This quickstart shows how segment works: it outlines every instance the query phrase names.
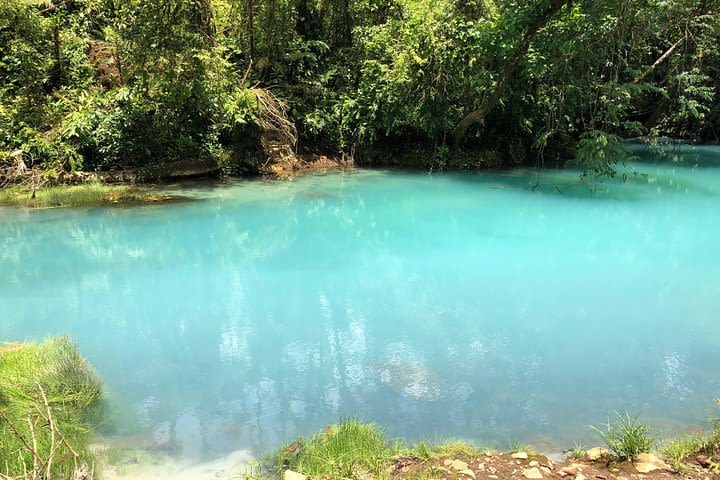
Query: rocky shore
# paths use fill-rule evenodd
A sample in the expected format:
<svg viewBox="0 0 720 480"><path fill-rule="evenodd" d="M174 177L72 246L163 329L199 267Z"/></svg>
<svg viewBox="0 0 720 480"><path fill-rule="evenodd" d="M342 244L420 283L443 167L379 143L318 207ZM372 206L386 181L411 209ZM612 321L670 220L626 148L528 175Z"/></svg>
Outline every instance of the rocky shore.
<svg viewBox="0 0 720 480"><path fill-rule="evenodd" d="M638 454L633 460L623 461L614 460L609 451L596 446L577 458L571 456L557 463L544 455L525 451L512 453L488 452L476 455L461 455L439 456L430 460L406 454L397 456L386 469L387 478L400 480L414 478L460 480L519 480L528 479L532 480L549 479L585 480L593 479L602 480L662 480L674 478L707 480L720 478L720 473L716 466L720 461L720 455L715 455L712 459L702 455L690 460L686 469L680 472L653 453ZM287 469L284 473L284 480L313 480L307 476ZM362 480L369 480L375 476L356 472L356 477Z"/></svg>

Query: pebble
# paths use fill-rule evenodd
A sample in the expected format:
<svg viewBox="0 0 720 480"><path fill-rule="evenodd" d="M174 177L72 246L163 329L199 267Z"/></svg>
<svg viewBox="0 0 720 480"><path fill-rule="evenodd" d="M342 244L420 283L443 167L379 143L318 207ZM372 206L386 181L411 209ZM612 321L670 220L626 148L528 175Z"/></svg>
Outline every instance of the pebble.
<svg viewBox="0 0 720 480"><path fill-rule="evenodd" d="M575 478L575 480L585 480L588 478L586 477L582 474L578 474Z"/></svg>
<svg viewBox="0 0 720 480"><path fill-rule="evenodd" d="M534 468L529 468L522 471L522 476L529 479L541 479L544 477L543 476L538 468L532 467Z"/></svg>
<svg viewBox="0 0 720 480"><path fill-rule="evenodd" d="M454 470L461 471L466 470L468 469L468 465L466 462L456 459L448 459L444 461L444 465L449 467Z"/></svg>
<svg viewBox="0 0 720 480"><path fill-rule="evenodd" d="M540 466L539 462L532 460L529 464L530 467L538 467Z"/></svg>
<svg viewBox="0 0 720 480"><path fill-rule="evenodd" d="M469 469L466 469L459 472L459 473L470 477L474 479L476 478L475 472Z"/></svg>
<svg viewBox="0 0 720 480"><path fill-rule="evenodd" d="M511 455L513 459L519 459L521 460L528 459L528 454L525 452L518 452Z"/></svg>

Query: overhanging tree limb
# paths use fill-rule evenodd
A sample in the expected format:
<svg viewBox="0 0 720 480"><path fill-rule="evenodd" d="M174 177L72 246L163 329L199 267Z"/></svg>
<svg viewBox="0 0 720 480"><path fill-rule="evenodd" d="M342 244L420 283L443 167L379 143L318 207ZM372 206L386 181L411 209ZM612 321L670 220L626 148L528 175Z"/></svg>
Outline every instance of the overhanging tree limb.
<svg viewBox="0 0 720 480"><path fill-rule="evenodd" d="M469 127L476 124L484 124L486 115L494 108L506 89L518 65L527 52L533 40L537 34L548 22L568 1L564 0L553 0L541 12L528 27L522 39L517 46L513 54L505 64L499 75L492 92L488 95L486 94L479 108L467 114L456 126L454 134L454 141L456 148L464 137Z"/></svg>
<svg viewBox="0 0 720 480"><path fill-rule="evenodd" d="M643 80L651 73L661 64L685 41L685 37L683 37L674 44L665 52L651 65L649 69L637 77L631 82L634 84L638 84Z"/></svg>

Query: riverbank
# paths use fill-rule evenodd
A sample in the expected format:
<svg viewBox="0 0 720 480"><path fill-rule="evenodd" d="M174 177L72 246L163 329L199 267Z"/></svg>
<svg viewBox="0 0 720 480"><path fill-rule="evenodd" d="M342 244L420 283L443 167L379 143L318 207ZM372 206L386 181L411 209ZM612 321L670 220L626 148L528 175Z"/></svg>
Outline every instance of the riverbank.
<svg viewBox="0 0 720 480"><path fill-rule="evenodd" d="M436 444L425 442L410 444L398 439L388 439L376 425L353 420L330 426L310 439L299 439L260 459L252 460L246 452L237 452L211 462L199 464L180 464L169 459L145 461L139 452L132 452L126 457L116 457L116 465L106 465L105 477L115 480L172 478L185 480L222 478L252 480L368 480L372 479L395 480L424 480L437 479L460 480L530 480L553 479L580 480L666 480L670 479L701 480L720 478L720 431L708 432L706 436L683 437L656 443L653 439L651 430L638 423L631 429L624 429L622 419L610 427L617 429L616 443L586 449L578 445L561 455L549 455L535 451L533 445L517 444L507 451L462 441L453 441Z"/></svg>
<svg viewBox="0 0 720 480"><path fill-rule="evenodd" d="M80 207L97 206L122 207L155 204L164 204L190 201L190 198L179 195L172 195L155 191L149 187L140 187L128 185L122 185L106 184L98 182L90 182L76 185L59 185L38 189L33 191L23 186L13 186L0 189L0 206L5 205L16 207L37 209L48 208Z"/></svg>

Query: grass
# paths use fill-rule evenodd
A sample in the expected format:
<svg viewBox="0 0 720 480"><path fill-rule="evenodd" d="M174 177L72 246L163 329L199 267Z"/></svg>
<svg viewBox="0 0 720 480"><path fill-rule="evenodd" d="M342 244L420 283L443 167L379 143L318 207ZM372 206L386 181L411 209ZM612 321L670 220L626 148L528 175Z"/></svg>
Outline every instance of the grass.
<svg viewBox="0 0 720 480"><path fill-rule="evenodd" d="M639 413L633 416L626 412L622 414L615 412L617 419L615 423L611 423L610 418L602 430L593 426L591 428L595 433L606 445L609 450L620 460L629 460L642 453L649 453L655 444L657 432L653 432L652 428L644 424L639 421Z"/></svg>
<svg viewBox="0 0 720 480"><path fill-rule="evenodd" d="M328 428L308 441L303 443L299 453L295 456L284 449L278 455L278 467L282 471L285 467L313 478L355 478L366 475L376 478L384 478L384 469L393 455L393 450L378 427L355 420L351 420Z"/></svg>
<svg viewBox="0 0 720 480"><path fill-rule="evenodd" d="M0 205L5 204L18 207L29 208L50 208L100 206L129 206L181 201L186 199L185 197L155 193L141 188L124 185L109 185L97 182L84 183L86 184L67 186L55 186L36 190L34 199L27 188L15 186L0 189Z"/></svg>
<svg viewBox="0 0 720 480"><path fill-rule="evenodd" d="M529 455L534 455L536 452L534 446L527 444L515 441L511 441L509 444L510 449L510 453L514 453L512 454L523 452L527 453Z"/></svg>
<svg viewBox="0 0 720 480"><path fill-rule="evenodd" d="M351 420L329 427L321 433L306 441L299 441L284 447L266 461L273 466L273 472L263 472L261 465L257 465L240 477L246 480L258 480L281 476L284 470L289 469L312 478L337 479L388 479L393 466L393 460L399 457L408 457L418 460L426 466L408 474L412 479L437 478L438 473L433 470L432 461L445 457L474 457L488 450L464 441L454 440L435 444L425 441L410 445L397 441L389 441L376 425L364 423L357 420Z"/></svg>
<svg viewBox="0 0 720 480"><path fill-rule="evenodd" d="M570 451L570 455L573 459L578 460L582 459L585 455L587 450L586 449L581 443L575 443L574 447Z"/></svg>
<svg viewBox="0 0 720 480"><path fill-rule="evenodd" d="M662 455L670 464L673 468L679 472L683 472L691 470L685 463L688 458L696 454L704 449L707 441L707 439L700 435L686 435L672 439L667 442L662 449Z"/></svg>
<svg viewBox="0 0 720 480"><path fill-rule="evenodd" d="M691 458L701 455L711 457L720 454L720 418L710 420L713 430L710 434L704 435L685 435L669 440L663 447L662 454L677 471L682 472L691 470L685 463ZM716 473L720 473L720 464L710 460L710 467ZM720 398L716 402L720 407Z"/></svg>
<svg viewBox="0 0 720 480"><path fill-rule="evenodd" d="M102 384L98 377L79 353L75 345L64 335L41 343L15 344L0 344L0 460L0 472L11 478L70 478L75 470L84 463L92 464L92 455L88 452L91 430L92 415L98 413L102 394Z"/></svg>

